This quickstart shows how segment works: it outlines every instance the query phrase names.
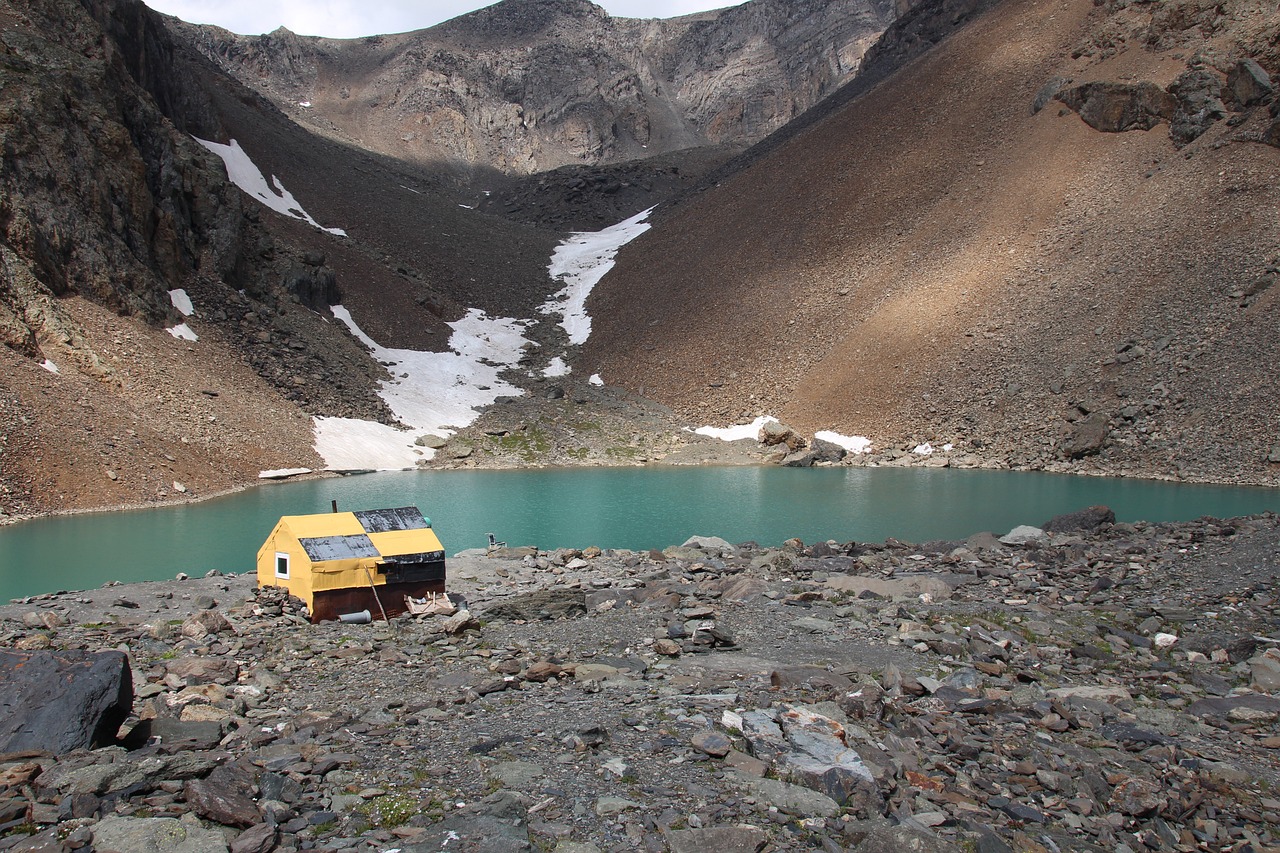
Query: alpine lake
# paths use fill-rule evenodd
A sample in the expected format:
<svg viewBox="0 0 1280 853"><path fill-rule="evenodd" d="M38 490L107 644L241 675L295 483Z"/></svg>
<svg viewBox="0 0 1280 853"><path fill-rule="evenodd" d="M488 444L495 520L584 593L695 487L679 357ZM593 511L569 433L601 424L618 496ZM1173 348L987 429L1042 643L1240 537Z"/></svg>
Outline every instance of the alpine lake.
<svg viewBox="0 0 1280 853"><path fill-rule="evenodd" d="M166 507L45 517L0 527L0 601L50 592L94 588L106 583L172 579L181 572L195 577L213 570L236 574L255 570L257 551L280 516L351 510L416 505L431 521L448 554L486 546L489 534L511 546L532 545L542 549L599 547L638 550L678 545L694 534L774 547L793 537L805 541L882 541L890 537L909 542L961 539L985 530L1001 535L1021 524L1037 526L1057 515L1102 503L1114 509L1119 521L1182 521L1207 516L1226 518L1280 509L1280 489L1222 486L1007 471L841 467L802 469L771 467L649 467L458 471L406 471L272 483L210 500Z"/></svg>

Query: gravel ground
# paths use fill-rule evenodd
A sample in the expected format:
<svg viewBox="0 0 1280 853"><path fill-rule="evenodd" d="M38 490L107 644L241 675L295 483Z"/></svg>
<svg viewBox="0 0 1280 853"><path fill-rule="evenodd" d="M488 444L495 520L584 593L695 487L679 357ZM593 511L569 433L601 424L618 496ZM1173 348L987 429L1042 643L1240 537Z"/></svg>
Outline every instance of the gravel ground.
<svg viewBox="0 0 1280 853"><path fill-rule="evenodd" d="M1280 839L1280 729L1280 619L1275 578L1280 520L1264 517L1161 525L1101 523L1091 515L1072 528L1002 543L989 533L950 543L797 543L771 550L707 540L650 552L504 550L451 557L449 589L467 608L451 617L310 625L299 603L255 587L252 575L198 578L43 596L0 606L0 646L14 650L126 649L136 685L128 748L0 756L0 803L10 816L0 850L113 849L123 831L133 840L177 825L211 850L839 850L1264 850Z"/></svg>

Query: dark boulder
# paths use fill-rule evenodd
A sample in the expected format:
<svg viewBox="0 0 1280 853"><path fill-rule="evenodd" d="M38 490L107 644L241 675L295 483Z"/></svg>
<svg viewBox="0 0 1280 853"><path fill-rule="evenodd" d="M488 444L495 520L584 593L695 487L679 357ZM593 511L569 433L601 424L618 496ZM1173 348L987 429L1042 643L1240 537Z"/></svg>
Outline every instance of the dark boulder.
<svg viewBox="0 0 1280 853"><path fill-rule="evenodd" d="M1105 412L1094 412L1086 418L1077 423L1067 436L1063 444L1063 452L1069 459L1078 459L1099 453L1104 445L1109 434L1109 418Z"/></svg>
<svg viewBox="0 0 1280 853"><path fill-rule="evenodd" d="M0 650L0 753L27 750L44 750L56 755L83 748L95 748L115 743L117 732L132 708L132 677L127 657L117 650L92 653L77 650L24 652Z"/></svg>
<svg viewBox="0 0 1280 853"><path fill-rule="evenodd" d="M1253 59L1241 59L1227 76L1227 86L1237 105L1243 108L1251 106L1265 100L1274 90L1270 75Z"/></svg>
<svg viewBox="0 0 1280 853"><path fill-rule="evenodd" d="M1171 121L1178 110L1178 99L1153 83L1146 82L1133 84L1100 81L1067 88L1053 96L1078 114L1090 127L1103 132L1121 132L1131 130L1149 130L1161 121Z"/></svg>
<svg viewBox="0 0 1280 853"><path fill-rule="evenodd" d="M1202 67L1184 72L1169 86L1169 91L1177 100L1177 109L1171 121L1170 134L1176 144L1182 146L1194 140L1227 115L1227 110L1222 98L1224 86L1222 78L1214 71Z"/></svg>
<svg viewBox="0 0 1280 853"><path fill-rule="evenodd" d="M1114 524L1116 520L1115 512L1108 507L1100 505L1096 505L1074 512L1056 516L1040 526L1043 531L1050 533L1081 532L1092 532L1105 525Z"/></svg>

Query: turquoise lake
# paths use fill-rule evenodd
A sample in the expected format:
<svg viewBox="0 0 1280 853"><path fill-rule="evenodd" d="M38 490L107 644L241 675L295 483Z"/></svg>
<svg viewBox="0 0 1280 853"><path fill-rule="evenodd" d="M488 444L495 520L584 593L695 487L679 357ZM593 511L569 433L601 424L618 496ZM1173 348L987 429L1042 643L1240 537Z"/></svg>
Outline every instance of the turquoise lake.
<svg viewBox="0 0 1280 853"><path fill-rule="evenodd" d="M1001 534L1020 524L1039 525L1053 516L1096 504L1112 506L1120 521L1185 521L1206 515L1229 517L1280 509L1280 489L1211 486L1017 472L934 469L730 467L650 468L397 472L264 485L228 496L175 507L43 518L0 528L0 600L52 591L95 588L109 581L133 582L202 574L211 569L237 573L254 570L257 550L280 515L328 512L335 499L341 511L414 505L430 518L448 553L484 546L488 532L512 545L646 549L678 544L693 535L719 536L730 541L776 545L788 539L856 541L959 539L984 530Z"/></svg>

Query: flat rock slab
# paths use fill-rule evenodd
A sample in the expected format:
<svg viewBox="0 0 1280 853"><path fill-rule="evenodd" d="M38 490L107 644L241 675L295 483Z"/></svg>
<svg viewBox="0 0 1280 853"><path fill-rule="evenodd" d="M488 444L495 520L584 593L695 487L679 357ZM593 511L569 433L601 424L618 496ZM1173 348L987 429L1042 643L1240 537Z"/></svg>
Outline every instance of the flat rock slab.
<svg viewBox="0 0 1280 853"><path fill-rule="evenodd" d="M707 853L712 850L718 853L757 853L764 848L768 841L768 835L762 829L752 826L730 826L698 829L678 830L667 832L665 838L671 853Z"/></svg>
<svg viewBox="0 0 1280 853"><path fill-rule="evenodd" d="M891 579L856 575L844 575L829 577L826 582L828 587L858 596L865 592L883 598L895 599L914 598L927 593L936 601L948 600L959 586L974 580L974 576L968 576L951 573L922 573L915 575L902 575Z"/></svg>
<svg viewBox="0 0 1280 853"><path fill-rule="evenodd" d="M1273 719L1280 715L1280 698L1262 694L1248 694L1234 697L1220 697L1202 699L1192 703L1187 709L1189 713L1202 717L1210 716L1228 719Z"/></svg>
<svg viewBox="0 0 1280 853"><path fill-rule="evenodd" d="M117 650L94 653L70 650L32 652L0 651L0 752L43 750L57 755L81 748L94 748L114 743L117 732L131 710L133 694L131 672L127 657Z"/></svg>
<svg viewBox="0 0 1280 853"><path fill-rule="evenodd" d="M222 833L216 830L203 828L198 822L168 818L134 818L110 816L93 826L93 846L98 853L227 853L228 845Z"/></svg>

